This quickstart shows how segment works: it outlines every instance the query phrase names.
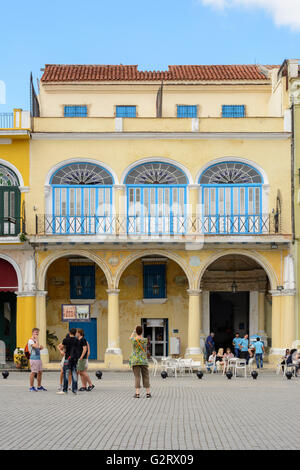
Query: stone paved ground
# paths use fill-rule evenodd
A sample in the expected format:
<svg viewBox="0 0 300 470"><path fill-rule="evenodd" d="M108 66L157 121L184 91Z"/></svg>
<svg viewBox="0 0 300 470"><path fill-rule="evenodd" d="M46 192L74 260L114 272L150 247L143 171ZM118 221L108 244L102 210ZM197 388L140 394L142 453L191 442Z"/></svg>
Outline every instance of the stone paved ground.
<svg viewBox="0 0 300 470"><path fill-rule="evenodd" d="M66 396L56 395L58 373L50 372L44 373L44 383L49 392L28 393L28 373L12 372L7 380L0 379L0 449L105 449L109 450L142 449L190 450L197 449L300 449L299 417L300 413L300 377L290 381L267 371L255 381L250 378L240 378L229 380L220 374L205 375L202 381L190 376L164 379L160 377L152 378L153 399L146 399L144 392L139 400L133 399L132 373L105 372L101 381L95 380L96 388L90 393L82 392L75 396L71 393Z"/></svg>

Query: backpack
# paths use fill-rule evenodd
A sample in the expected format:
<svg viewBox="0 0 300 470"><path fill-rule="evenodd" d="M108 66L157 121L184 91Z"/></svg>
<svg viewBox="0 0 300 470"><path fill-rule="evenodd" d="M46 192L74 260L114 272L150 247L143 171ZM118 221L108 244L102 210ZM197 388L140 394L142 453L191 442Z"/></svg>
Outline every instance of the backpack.
<svg viewBox="0 0 300 470"><path fill-rule="evenodd" d="M25 347L24 350L25 358L26 356L27 360L30 360L31 353L30 353L28 345L28 342L27 342Z"/></svg>

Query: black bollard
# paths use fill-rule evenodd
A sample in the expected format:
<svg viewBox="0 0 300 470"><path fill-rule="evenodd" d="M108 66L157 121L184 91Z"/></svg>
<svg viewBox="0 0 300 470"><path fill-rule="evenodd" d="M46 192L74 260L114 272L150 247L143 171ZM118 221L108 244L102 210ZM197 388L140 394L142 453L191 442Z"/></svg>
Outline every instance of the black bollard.
<svg viewBox="0 0 300 470"><path fill-rule="evenodd" d="M290 380L291 380L292 376L293 375L291 371L287 371L286 374L287 379Z"/></svg>
<svg viewBox="0 0 300 470"><path fill-rule="evenodd" d="M96 374L96 377L100 380L101 379L103 374L102 371L98 370L100 371L96 371L95 376Z"/></svg>
<svg viewBox="0 0 300 470"><path fill-rule="evenodd" d="M227 378L230 380L231 380L232 376L233 376L232 371L228 370L226 373Z"/></svg>
<svg viewBox="0 0 300 470"><path fill-rule="evenodd" d="M9 372L7 371L3 371L2 373L3 379L7 379L8 375L9 377Z"/></svg>
<svg viewBox="0 0 300 470"><path fill-rule="evenodd" d="M202 379L203 376L203 372L202 371L198 371L197 374L198 379Z"/></svg>
<svg viewBox="0 0 300 470"><path fill-rule="evenodd" d="M168 378L167 377L167 372L166 371L162 371L161 373L161 377L164 379Z"/></svg>
<svg viewBox="0 0 300 470"><path fill-rule="evenodd" d="M251 375L254 380L256 380L258 376L258 372L254 370L254 371L251 372Z"/></svg>

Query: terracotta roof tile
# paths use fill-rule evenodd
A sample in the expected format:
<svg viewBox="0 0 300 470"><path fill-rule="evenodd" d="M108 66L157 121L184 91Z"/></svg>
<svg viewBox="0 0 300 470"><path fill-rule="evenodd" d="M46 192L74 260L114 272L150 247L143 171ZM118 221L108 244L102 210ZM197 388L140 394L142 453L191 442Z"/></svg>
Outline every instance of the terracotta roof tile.
<svg viewBox="0 0 300 470"><path fill-rule="evenodd" d="M139 71L137 65L58 65L46 64L45 68L41 81L46 82L91 81L183 81L191 80L200 81L249 80L266 80L266 76L263 74L258 65L170 65L166 71Z"/></svg>

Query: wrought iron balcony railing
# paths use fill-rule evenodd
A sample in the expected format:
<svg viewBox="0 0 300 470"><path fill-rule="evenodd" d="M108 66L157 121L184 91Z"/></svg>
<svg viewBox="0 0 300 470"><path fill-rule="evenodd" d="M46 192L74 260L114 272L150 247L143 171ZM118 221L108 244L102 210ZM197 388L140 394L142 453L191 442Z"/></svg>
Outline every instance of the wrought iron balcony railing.
<svg viewBox="0 0 300 470"><path fill-rule="evenodd" d="M86 215L78 216L52 215L36 215L36 235L71 235L128 236L155 236L159 235L174 236L199 235L257 235L281 233L279 218L273 215L267 214L253 214L251 215L214 215L192 216L181 215L165 216L145 216L135 215L115 216L111 215L101 216L90 216Z"/></svg>
<svg viewBox="0 0 300 470"><path fill-rule="evenodd" d="M25 224L25 219L22 217L0 217L0 236L16 236L21 233L26 233Z"/></svg>

